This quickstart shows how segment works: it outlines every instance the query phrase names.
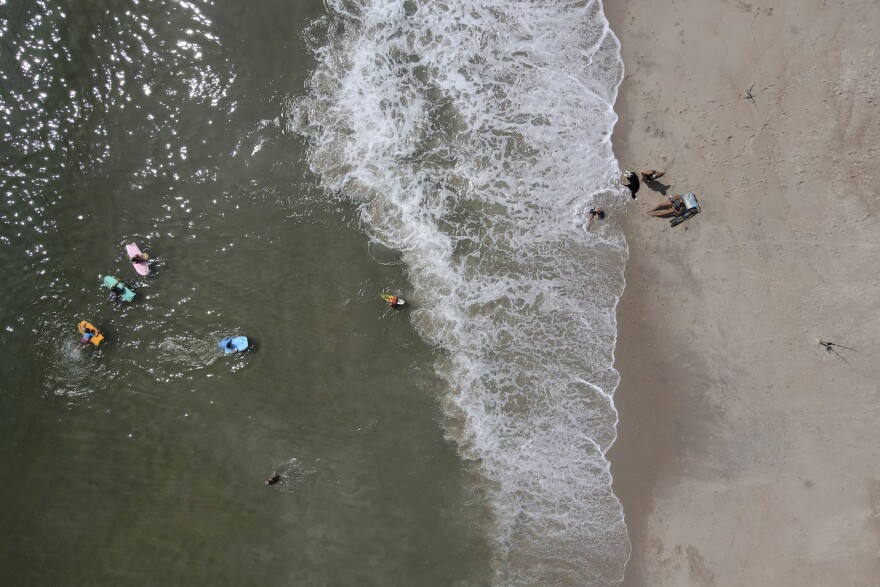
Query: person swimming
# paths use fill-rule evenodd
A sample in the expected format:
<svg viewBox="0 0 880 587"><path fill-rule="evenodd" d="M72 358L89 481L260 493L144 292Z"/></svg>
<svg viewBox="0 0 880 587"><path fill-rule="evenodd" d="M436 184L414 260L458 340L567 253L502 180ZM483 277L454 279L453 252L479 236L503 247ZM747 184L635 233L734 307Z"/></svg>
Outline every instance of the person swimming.
<svg viewBox="0 0 880 587"><path fill-rule="evenodd" d="M109 298L112 301L118 301L122 296L125 293L123 288L117 283L110 287Z"/></svg>
<svg viewBox="0 0 880 587"><path fill-rule="evenodd" d="M265 482L266 486L271 485L279 484L281 481L281 476L278 472L273 472L272 476L269 477Z"/></svg>
<svg viewBox="0 0 880 587"><path fill-rule="evenodd" d="M95 336L95 332L90 329L86 328L81 339L80 338L79 344L81 347L85 347L91 343L91 339Z"/></svg>

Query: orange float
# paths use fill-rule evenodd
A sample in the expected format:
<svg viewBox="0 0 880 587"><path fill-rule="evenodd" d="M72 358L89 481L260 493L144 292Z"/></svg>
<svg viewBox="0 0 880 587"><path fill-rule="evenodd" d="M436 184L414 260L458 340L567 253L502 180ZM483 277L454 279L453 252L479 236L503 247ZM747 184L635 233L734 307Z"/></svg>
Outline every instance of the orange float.
<svg viewBox="0 0 880 587"><path fill-rule="evenodd" d="M97 346L104 340L104 336L98 329L88 322L84 320L78 324L78 329L79 333L85 336L87 332L93 334L89 340L90 343Z"/></svg>

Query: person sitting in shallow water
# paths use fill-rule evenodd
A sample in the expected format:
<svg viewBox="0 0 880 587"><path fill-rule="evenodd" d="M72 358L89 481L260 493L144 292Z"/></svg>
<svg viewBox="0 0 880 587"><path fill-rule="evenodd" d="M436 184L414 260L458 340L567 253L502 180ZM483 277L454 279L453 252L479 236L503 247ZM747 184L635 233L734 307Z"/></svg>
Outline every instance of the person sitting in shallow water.
<svg viewBox="0 0 880 587"><path fill-rule="evenodd" d="M665 171L659 171L651 169L652 170L645 170L641 171L642 179L644 182L655 181L665 175Z"/></svg>
<svg viewBox="0 0 880 587"><path fill-rule="evenodd" d="M656 217L667 218L680 215L684 212L686 208L681 195L676 194L669 197L667 202L663 202L650 211L649 214Z"/></svg>
<svg viewBox="0 0 880 587"><path fill-rule="evenodd" d="M588 215L587 230L589 230L592 224L597 217L600 220L604 220L606 215L603 209L594 207L588 211Z"/></svg>

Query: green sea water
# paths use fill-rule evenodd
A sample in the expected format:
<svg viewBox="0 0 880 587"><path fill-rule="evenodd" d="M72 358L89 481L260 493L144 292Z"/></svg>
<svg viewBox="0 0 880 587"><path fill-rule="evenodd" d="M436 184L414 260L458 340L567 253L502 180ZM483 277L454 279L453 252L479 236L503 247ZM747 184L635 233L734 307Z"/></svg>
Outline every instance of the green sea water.
<svg viewBox="0 0 880 587"><path fill-rule="evenodd" d="M304 162L306 143L281 123L286 102L300 95L314 66L303 37L311 22L326 11L321 1L93 2L0 3L3 204L0 208L0 341L5 357L0 366L0 585L200 584L205 585L484 585L491 581L487 517L472 463L462 461L444 431L434 364L439 352L413 333L407 308L393 312L378 298L382 291L408 293L406 269L394 253L369 244L353 206L321 190ZM161 260L153 276L140 278L123 256L125 242L137 242ZM110 273L137 287L138 299L125 307L109 301L99 279ZM108 341L98 349L77 350L76 324L85 318L105 332ZM233 333L249 336L255 345L246 355L223 357L215 341ZM282 485L263 485L273 470L283 474Z"/></svg>

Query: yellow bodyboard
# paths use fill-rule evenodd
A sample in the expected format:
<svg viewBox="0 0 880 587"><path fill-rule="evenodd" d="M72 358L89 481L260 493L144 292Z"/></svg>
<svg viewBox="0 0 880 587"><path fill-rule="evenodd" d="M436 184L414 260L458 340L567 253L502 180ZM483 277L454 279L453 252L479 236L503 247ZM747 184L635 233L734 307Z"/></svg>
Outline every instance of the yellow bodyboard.
<svg viewBox="0 0 880 587"><path fill-rule="evenodd" d="M79 333L84 335L88 331L93 333L93 335L89 342L94 345L97 346L104 340L104 336L99 330L87 321L83 321L78 324L78 329Z"/></svg>

